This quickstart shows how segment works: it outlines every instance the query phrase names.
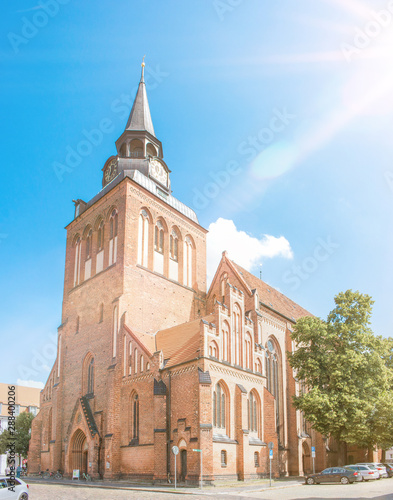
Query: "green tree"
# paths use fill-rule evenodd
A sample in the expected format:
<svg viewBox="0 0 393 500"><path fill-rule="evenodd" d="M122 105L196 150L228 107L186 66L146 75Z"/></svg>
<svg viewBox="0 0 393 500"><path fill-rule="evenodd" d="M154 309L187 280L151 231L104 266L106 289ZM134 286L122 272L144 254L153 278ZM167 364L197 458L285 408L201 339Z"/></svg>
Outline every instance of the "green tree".
<svg viewBox="0 0 393 500"><path fill-rule="evenodd" d="M349 290L334 297L336 306L325 321L314 317L301 318L295 326L292 337L297 347L293 353L288 353L290 365L295 369L297 379L305 384L306 392L293 398L295 407L304 412L304 416L312 425L314 429L324 435L335 437L339 447L339 461L344 460L342 442L370 448L376 445L386 448L393 445L392 419L387 417L393 414L392 380L393 356L393 340L375 336L369 327L373 301L370 296Z"/></svg>
<svg viewBox="0 0 393 500"><path fill-rule="evenodd" d="M0 435L0 454L8 453L9 449L9 445L10 441L15 443L15 452L20 455L27 457L28 450L29 446L30 436L30 432L32 421L34 417L31 413L23 412L16 418L15 423L15 432L13 436L8 430L4 430Z"/></svg>

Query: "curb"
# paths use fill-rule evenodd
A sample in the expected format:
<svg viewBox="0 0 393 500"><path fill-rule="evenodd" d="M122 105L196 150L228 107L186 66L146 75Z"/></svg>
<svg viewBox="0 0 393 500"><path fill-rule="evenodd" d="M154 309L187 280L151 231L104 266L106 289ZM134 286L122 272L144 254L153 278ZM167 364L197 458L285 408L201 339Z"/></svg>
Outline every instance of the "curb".
<svg viewBox="0 0 393 500"><path fill-rule="evenodd" d="M76 482L48 481L32 478L31 484L36 484L59 485L73 487L81 487L133 491L143 491L155 493L185 494L194 495L200 495L207 491L218 494L231 494L235 495L244 492L260 492L301 486L304 483L297 483L286 485L282 484L262 487L257 489L252 489L248 490L246 485L239 491L238 487L234 487L235 491L231 492L229 488L223 488L223 492L213 488L208 490L199 488L191 489L181 487L175 490L174 488L156 488L145 486L141 486L139 487L134 485L126 486L114 485L99 483L93 484L90 482ZM29 482L27 477L25 482Z"/></svg>

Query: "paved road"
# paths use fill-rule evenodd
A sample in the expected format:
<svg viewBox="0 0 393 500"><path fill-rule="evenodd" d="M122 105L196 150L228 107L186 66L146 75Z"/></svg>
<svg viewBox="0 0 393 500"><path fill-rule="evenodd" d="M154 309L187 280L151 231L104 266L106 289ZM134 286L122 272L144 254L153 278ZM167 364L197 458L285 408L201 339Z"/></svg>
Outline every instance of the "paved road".
<svg viewBox="0 0 393 500"><path fill-rule="evenodd" d="M272 500L312 500L343 499L358 500L364 499L383 500L393 500L393 478L365 483L356 483L352 485L333 485L335 484L310 486L302 485L296 485L268 490L259 491L247 489L247 482L243 487L225 488L206 488L201 493L194 489L193 494L164 492L125 490L98 488L90 488L83 486L72 486L30 483L30 500L86 500L93 499L118 500L122 499L135 500L143 499L166 500L178 500L182 498L192 500L206 500L213 497L224 500L242 500L246 498Z"/></svg>

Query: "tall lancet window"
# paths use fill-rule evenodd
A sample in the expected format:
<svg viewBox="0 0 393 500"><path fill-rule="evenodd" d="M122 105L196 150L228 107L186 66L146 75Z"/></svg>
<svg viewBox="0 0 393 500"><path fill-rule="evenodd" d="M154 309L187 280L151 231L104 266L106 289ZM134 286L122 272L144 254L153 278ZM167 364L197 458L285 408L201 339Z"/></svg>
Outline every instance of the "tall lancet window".
<svg viewBox="0 0 393 500"><path fill-rule="evenodd" d="M145 267L148 267L149 238L149 217L147 211L143 209L140 214L139 217L138 245L138 264L139 264Z"/></svg>
<svg viewBox="0 0 393 500"><path fill-rule="evenodd" d="M234 343L234 355L235 353L234 360L235 364L239 366L241 365L242 355L241 357L242 350L242 346L241 341L242 331L241 312L239 307L236 303L234 307L233 317L233 321Z"/></svg>
<svg viewBox="0 0 393 500"><path fill-rule="evenodd" d="M110 219L110 230L109 253L109 265L116 263L117 254L118 226L118 214L115 208L112 212Z"/></svg>
<svg viewBox="0 0 393 500"><path fill-rule="evenodd" d="M172 230L170 237L170 258L176 262L178 262L178 236L175 230Z"/></svg>
<svg viewBox="0 0 393 500"><path fill-rule="evenodd" d="M92 395L94 394L94 358L92 358L88 366L87 388L87 394Z"/></svg>
<svg viewBox="0 0 393 500"><path fill-rule="evenodd" d="M164 274L164 226L162 222L158 220L155 226L154 241L154 271L161 274Z"/></svg>
<svg viewBox="0 0 393 500"><path fill-rule="evenodd" d="M103 269L104 259L104 222L105 221L101 220L98 227L97 236L97 246L96 267L96 273L100 273Z"/></svg>
<svg viewBox="0 0 393 500"><path fill-rule="evenodd" d="M184 284L189 287L192 287L193 283L193 245L191 239L187 236L184 241L184 251L183 255L184 273L183 271Z"/></svg>
<svg viewBox="0 0 393 500"><path fill-rule="evenodd" d="M278 428L280 425L281 397L281 374L279 358L278 351L276 348L275 344L272 340L268 340L266 347L266 366L267 388L272 394L276 400L276 422Z"/></svg>
<svg viewBox="0 0 393 500"><path fill-rule="evenodd" d="M74 273L74 286L78 285L80 282L80 277L81 257L81 238L78 236L75 242L75 252Z"/></svg>
<svg viewBox="0 0 393 500"><path fill-rule="evenodd" d="M86 239L86 250L85 271L85 277L84 275L85 280L90 278L91 276L91 263L92 243L92 229L90 229L87 234Z"/></svg>

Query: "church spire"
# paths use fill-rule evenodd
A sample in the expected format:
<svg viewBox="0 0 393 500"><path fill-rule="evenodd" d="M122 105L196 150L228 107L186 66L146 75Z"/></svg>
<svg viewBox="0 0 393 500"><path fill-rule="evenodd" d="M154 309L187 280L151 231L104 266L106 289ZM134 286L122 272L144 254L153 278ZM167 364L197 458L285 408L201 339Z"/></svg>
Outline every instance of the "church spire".
<svg viewBox="0 0 393 500"><path fill-rule="evenodd" d="M145 64L143 57L141 76L136 96L128 120L125 130L134 131L146 131L155 137L155 134L150 112L147 96L146 85L144 79L144 72Z"/></svg>

